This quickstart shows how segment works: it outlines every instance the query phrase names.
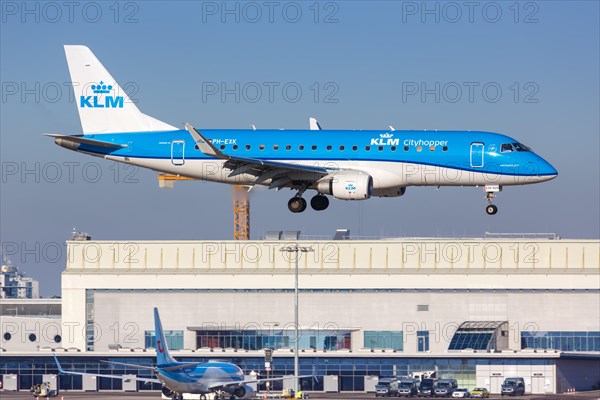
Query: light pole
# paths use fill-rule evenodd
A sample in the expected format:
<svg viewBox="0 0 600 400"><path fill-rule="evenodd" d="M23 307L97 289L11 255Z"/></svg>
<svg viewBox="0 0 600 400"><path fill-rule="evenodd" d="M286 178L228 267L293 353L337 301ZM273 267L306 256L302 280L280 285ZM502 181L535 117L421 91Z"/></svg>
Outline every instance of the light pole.
<svg viewBox="0 0 600 400"><path fill-rule="evenodd" d="M294 373L293 384L294 396L296 396L298 392L299 360L299 292L298 288L299 262L300 251L305 253L315 251L310 247L306 247L300 246L296 243L282 248L279 250L287 253L295 253L295 275L294 298L294 341Z"/></svg>

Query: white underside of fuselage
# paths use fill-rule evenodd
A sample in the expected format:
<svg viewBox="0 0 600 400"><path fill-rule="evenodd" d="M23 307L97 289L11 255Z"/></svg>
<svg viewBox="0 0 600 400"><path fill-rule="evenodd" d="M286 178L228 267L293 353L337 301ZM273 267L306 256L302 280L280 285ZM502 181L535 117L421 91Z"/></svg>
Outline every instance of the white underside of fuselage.
<svg viewBox="0 0 600 400"><path fill-rule="evenodd" d="M165 386L174 392L178 393L201 394L206 394L211 392L206 386L198 382L184 382L172 379L169 378L159 373L158 376L160 381L162 381Z"/></svg>
<svg viewBox="0 0 600 400"><path fill-rule="evenodd" d="M302 165L322 167L335 170L352 170L365 172L373 177L374 196L381 195L387 190L411 186L465 186L498 185L502 186L530 184L542 182L553 178L549 176L519 176L488 172L401 162L361 161L341 161L305 160L301 162L297 160L276 160L279 162ZM137 158L129 157L117 157L108 155L104 158L154 170L163 173L183 176L213 182L244 185L253 185L257 177L249 174L245 174L229 177L231 170L223 167L226 161L217 159L211 160L202 159L180 160L176 164L170 159ZM295 172L290 175L295 180L318 180L322 175L306 172ZM271 178L259 184L269 186Z"/></svg>

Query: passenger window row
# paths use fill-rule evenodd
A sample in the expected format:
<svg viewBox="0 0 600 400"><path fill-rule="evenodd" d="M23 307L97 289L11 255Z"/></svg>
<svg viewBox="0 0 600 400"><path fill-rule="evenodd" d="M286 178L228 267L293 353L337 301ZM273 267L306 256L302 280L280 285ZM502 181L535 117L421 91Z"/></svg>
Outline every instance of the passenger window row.
<svg viewBox="0 0 600 400"><path fill-rule="evenodd" d="M387 146L378 146L375 148L379 151L383 151ZM389 146L389 149L393 152L397 151L397 146ZM423 152L423 146L417 146L416 149L417 152ZM301 151L305 150L305 145L299 145L297 149ZM312 145L310 150L316 151L319 147L316 145ZM436 146L430 146L429 149L430 152L434 152L436 150ZM279 144L273 145L273 150L275 151L279 150ZM286 145L285 148L286 151L290 151L293 147L290 145ZM333 147L332 145L327 145L326 148L327 151L332 151ZM372 146L366 145L365 147L365 151L371 151ZM410 146L404 146L403 149L406 153L410 150ZM266 145L262 144L258 146L261 151L265 150L265 146ZM345 146L340 144L339 151L345 151ZM442 149L443 153L448 151L448 146L443 146ZM351 148L353 152L358 150L358 146L355 145ZM239 146L234 144L232 147L233 150L238 150ZM251 150L251 145L245 145L245 150ZM225 145L220 145L220 150L225 150L227 146Z"/></svg>

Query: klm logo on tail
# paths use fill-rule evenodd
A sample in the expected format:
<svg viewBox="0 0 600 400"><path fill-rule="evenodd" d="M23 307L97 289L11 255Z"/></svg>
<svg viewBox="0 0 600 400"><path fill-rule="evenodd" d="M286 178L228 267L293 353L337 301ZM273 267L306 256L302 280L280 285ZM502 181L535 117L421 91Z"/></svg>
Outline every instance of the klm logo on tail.
<svg viewBox="0 0 600 400"><path fill-rule="evenodd" d="M123 108L124 100L124 96L113 96L109 95L113 89L113 85L106 85L102 80L97 84L90 85L95 96L80 96L80 108Z"/></svg>

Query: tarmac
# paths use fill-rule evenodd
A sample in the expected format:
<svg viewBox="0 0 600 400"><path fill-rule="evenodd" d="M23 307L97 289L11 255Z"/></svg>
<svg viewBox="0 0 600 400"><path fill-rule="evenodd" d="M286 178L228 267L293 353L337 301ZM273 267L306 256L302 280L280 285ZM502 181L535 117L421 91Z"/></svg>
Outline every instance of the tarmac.
<svg viewBox="0 0 600 400"><path fill-rule="evenodd" d="M60 400L64 399L73 400L104 399L119 399L136 400L161 399L161 392L104 392L63 392L53 399ZM580 392L569 394L526 395L517 397L520 400L595 400L600 398L600 391L596 391ZM371 393L309 393L309 400L330 400L334 399L345 400L371 400L375 399L375 395ZM14 400L33 399L32 393L26 391L15 392L11 391L0 391L0 399L5 400ZM508 400L504 397L491 395L490 400L498 399ZM261 399L260 396L255 399ZM41 400L46 398L39 398Z"/></svg>

